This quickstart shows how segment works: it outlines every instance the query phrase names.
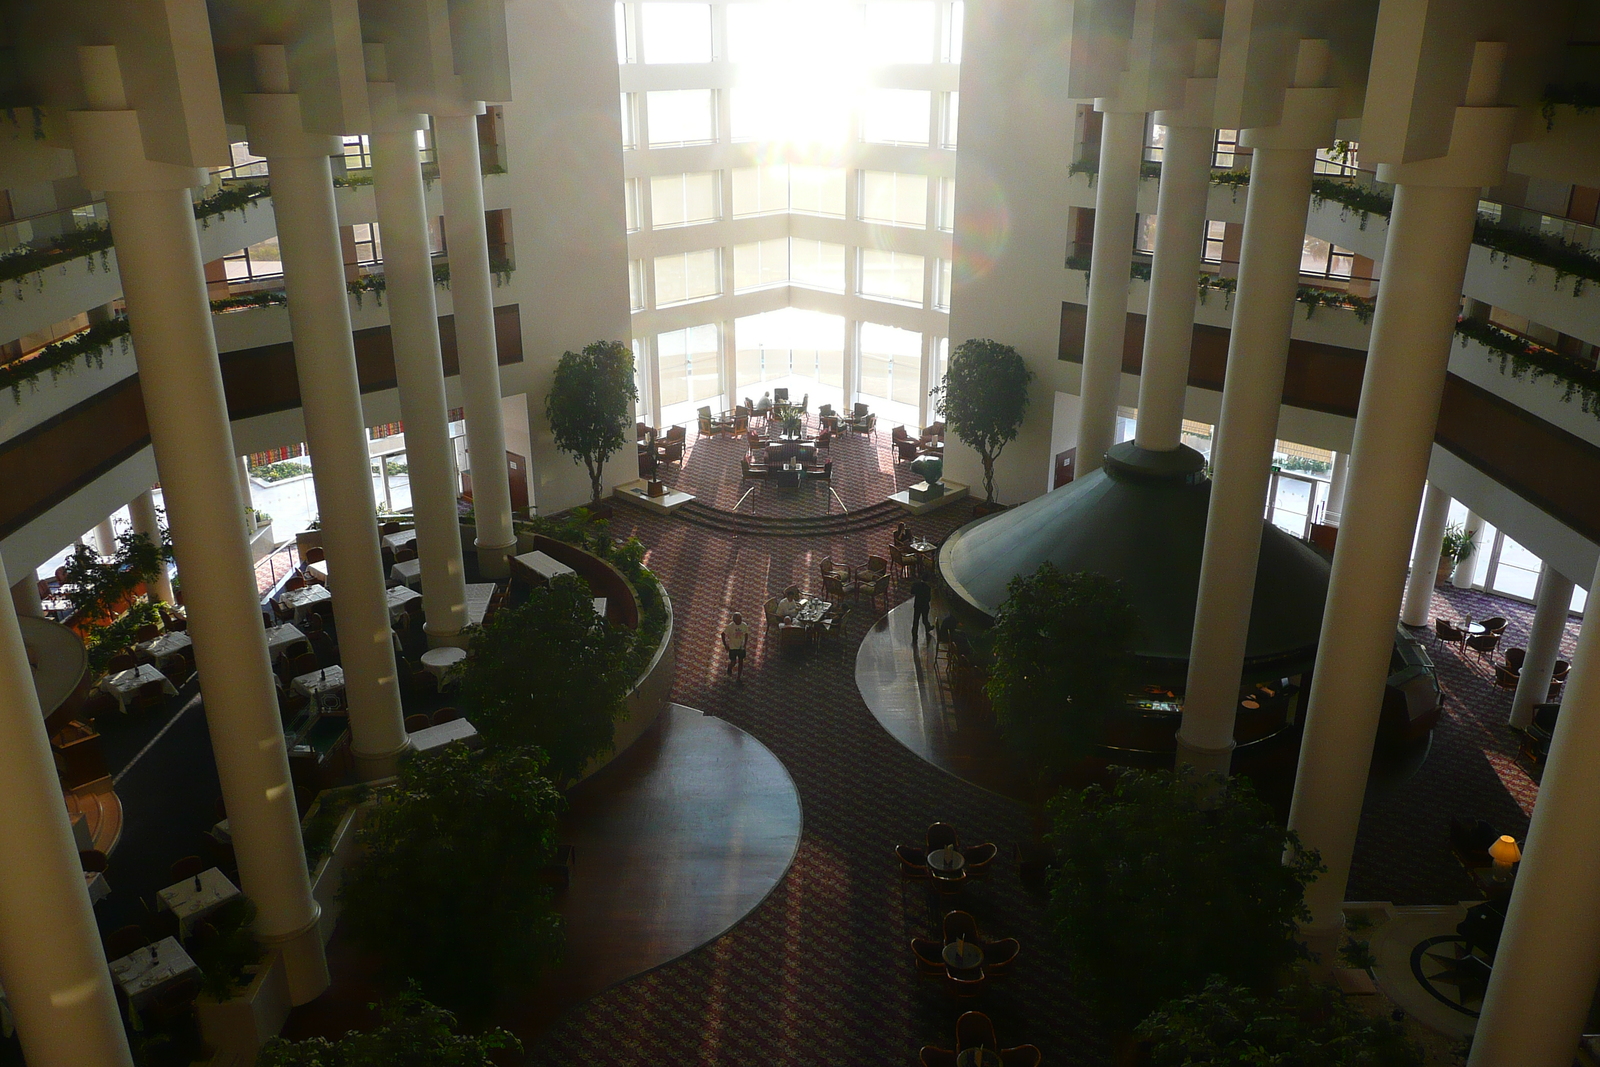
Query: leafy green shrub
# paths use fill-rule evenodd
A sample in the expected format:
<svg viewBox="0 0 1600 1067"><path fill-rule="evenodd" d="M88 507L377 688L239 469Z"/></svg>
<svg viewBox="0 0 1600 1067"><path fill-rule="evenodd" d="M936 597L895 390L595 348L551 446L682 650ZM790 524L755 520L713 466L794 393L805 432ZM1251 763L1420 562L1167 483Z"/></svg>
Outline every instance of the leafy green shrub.
<svg viewBox="0 0 1600 1067"><path fill-rule="evenodd" d="M1006 445L1017 438L1028 405L1028 385L1034 376L1014 346L987 339L968 339L951 351L949 366L938 391L937 414L960 439L979 453L983 464L986 502L995 504L994 465Z"/></svg>
<svg viewBox="0 0 1600 1067"><path fill-rule="evenodd" d="M462 674L460 701L465 712L486 740L495 745L539 747L547 756L551 773L563 783L579 775L590 760L611 748L615 721L624 712L626 696L635 677L634 631L609 625L594 610L589 585L577 576L566 576L533 591L520 606L501 610L477 635Z"/></svg>
<svg viewBox="0 0 1600 1067"><path fill-rule="evenodd" d="M250 978L245 969L259 963L266 953L263 947L255 938L252 930L257 908L248 898L238 897L222 905L207 917L204 921L216 929L216 936L192 939L191 955L203 975L203 992L219 1001L227 1000L249 984Z"/></svg>
<svg viewBox="0 0 1600 1067"><path fill-rule="evenodd" d="M271 483L312 473L312 468L307 464L292 460L285 460L261 466L250 468L249 472L252 477L264 482Z"/></svg>
<svg viewBox="0 0 1600 1067"><path fill-rule="evenodd" d="M345 815L372 795L372 786L362 783L325 790L319 793L314 802L314 809L302 821L302 838L308 869L314 871L319 861L331 848L334 834Z"/></svg>
<svg viewBox="0 0 1600 1067"><path fill-rule="evenodd" d="M1090 752L1103 736L1105 715L1123 702L1127 692L1132 643L1140 622L1113 580L1091 572L1064 573L1047 561L1031 575L1014 577L992 628L992 661L986 688L1003 736L1034 773L1037 782L1048 782Z"/></svg>
<svg viewBox="0 0 1600 1067"><path fill-rule="evenodd" d="M1130 1029L1164 1001L1199 992L1212 974L1255 989L1269 986L1302 952L1296 940L1297 922L1310 918L1303 901L1303 889L1323 867L1316 852L1301 849L1296 835L1280 826L1243 778L1231 779L1224 790L1216 780L1192 781L1169 772L1128 771L1109 790L1098 786L1062 793L1049 805L1059 862L1051 876L1051 917L1082 987L1114 1029Z"/></svg>
<svg viewBox="0 0 1600 1067"><path fill-rule="evenodd" d="M541 869L554 860L556 813L564 802L554 784L545 777L545 759L537 750L507 747L475 752L458 745L407 758L392 789L384 793L357 838L364 854L348 873L342 894L344 926L354 942L380 959L390 978L415 980L430 999L459 1009L487 1010L501 991L533 983L543 968L559 961L562 925L540 883Z"/></svg>
<svg viewBox="0 0 1600 1067"><path fill-rule="evenodd" d="M349 1031L336 1042L321 1037L295 1042L275 1036L264 1045L256 1060L256 1067L494 1067L490 1052L506 1049L522 1052L521 1043L507 1031L498 1028L481 1034L457 1034L455 1015L422 998L413 988L399 994L381 1006L381 1026L369 1032Z"/></svg>
<svg viewBox="0 0 1600 1067"><path fill-rule="evenodd" d="M1198 993L1165 1004L1142 1022L1135 1033L1150 1042L1152 1067L1417 1067L1424 1061L1396 1022L1366 1014L1346 1001L1336 990L1315 984L1298 971L1291 980L1270 992L1258 994L1213 975Z"/></svg>

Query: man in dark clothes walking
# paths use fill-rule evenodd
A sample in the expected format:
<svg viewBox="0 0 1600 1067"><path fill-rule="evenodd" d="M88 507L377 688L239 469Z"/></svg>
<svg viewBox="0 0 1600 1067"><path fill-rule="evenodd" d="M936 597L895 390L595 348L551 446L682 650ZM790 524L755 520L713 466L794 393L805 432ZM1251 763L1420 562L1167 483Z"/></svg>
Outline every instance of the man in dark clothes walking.
<svg viewBox="0 0 1600 1067"><path fill-rule="evenodd" d="M914 609L912 627L912 635L914 643L917 638L918 620L920 620L927 637L931 639L934 631L930 621L930 615L932 588L926 580L919 576L911 586Z"/></svg>

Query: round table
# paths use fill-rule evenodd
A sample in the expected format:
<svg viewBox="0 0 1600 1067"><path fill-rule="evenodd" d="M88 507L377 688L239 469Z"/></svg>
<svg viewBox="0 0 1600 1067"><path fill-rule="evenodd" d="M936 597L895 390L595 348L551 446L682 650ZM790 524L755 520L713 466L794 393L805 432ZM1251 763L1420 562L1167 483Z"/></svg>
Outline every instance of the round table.
<svg viewBox="0 0 1600 1067"><path fill-rule="evenodd" d="M445 677L451 668L466 658L465 650L452 646L443 646L429 650L421 655L421 661L424 667L438 679L438 687L441 692Z"/></svg>
<svg viewBox="0 0 1600 1067"><path fill-rule="evenodd" d="M981 946L971 941L947 943L943 948L942 957L947 966L956 970L972 970L982 965L984 956Z"/></svg>
<svg viewBox="0 0 1600 1067"><path fill-rule="evenodd" d="M961 872L965 865L965 857L959 850L953 849L947 851L941 848L928 851L926 862L931 872L935 877L954 878Z"/></svg>
<svg viewBox="0 0 1600 1067"><path fill-rule="evenodd" d="M1461 627L1462 631L1468 636L1480 636L1488 632L1487 628L1479 623L1467 623Z"/></svg>

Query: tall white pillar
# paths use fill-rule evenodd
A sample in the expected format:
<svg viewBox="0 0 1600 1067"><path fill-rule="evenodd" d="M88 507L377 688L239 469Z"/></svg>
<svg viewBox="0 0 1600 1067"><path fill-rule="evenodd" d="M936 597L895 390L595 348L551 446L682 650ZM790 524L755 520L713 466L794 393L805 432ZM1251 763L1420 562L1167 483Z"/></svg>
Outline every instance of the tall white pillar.
<svg viewBox="0 0 1600 1067"><path fill-rule="evenodd" d="M432 644L457 644L466 622L464 573L434 289L426 223L426 208L415 133L425 127L420 115L399 110L392 82L376 81L368 84L375 125L371 137L374 184L383 248L392 342L406 440L427 633ZM381 48L368 49L382 69Z"/></svg>
<svg viewBox="0 0 1600 1067"><path fill-rule="evenodd" d="M394 773L397 757L407 746L379 542L372 483L329 157L341 149L338 137L303 132L300 95L291 92L284 49L280 46L257 47L257 80L264 93L245 95L251 151L267 159L273 181L275 210L306 434L313 461L314 481L345 678L354 757L363 776L373 779Z"/></svg>
<svg viewBox="0 0 1600 1067"><path fill-rule="evenodd" d="M1535 610L1509 718L1510 725L1524 730L1531 724L1534 706L1546 702L1565 631L1575 584L1546 563L1542 566L1536 596Z"/></svg>
<svg viewBox="0 0 1600 1067"><path fill-rule="evenodd" d="M115 555L117 551L117 540L112 520L110 515L95 526L93 533L94 546L97 553L102 556L107 557Z"/></svg>
<svg viewBox="0 0 1600 1067"><path fill-rule="evenodd" d="M1328 492L1322 519L1323 524L1336 527L1340 525L1347 487L1349 468L1349 455L1345 452L1334 452L1333 457L1333 464Z"/></svg>
<svg viewBox="0 0 1600 1067"><path fill-rule="evenodd" d="M1403 604L1400 619L1406 626L1417 627L1427 626L1439 566L1451 499L1449 495L1430 483L1424 492L1409 574L1404 590Z"/></svg>
<svg viewBox="0 0 1600 1067"><path fill-rule="evenodd" d="M1450 576L1453 587L1464 589L1472 589L1474 584L1474 575L1480 552L1486 547L1480 542L1484 524L1481 517L1469 509L1463 527L1464 532L1471 540L1474 547L1471 553L1456 565Z"/></svg>
<svg viewBox="0 0 1600 1067"><path fill-rule="evenodd" d="M140 152L139 112L127 109L114 46L83 47L86 94L94 110L69 113L80 176L88 188L104 189L138 358L143 398L175 547L179 555L197 668L204 683L205 711L245 893L257 904L256 936L283 952L292 1002L305 1003L327 987L329 979L317 922L321 911L312 897L248 542L239 520L237 471L190 192L196 169L148 162Z"/></svg>
<svg viewBox="0 0 1600 1067"><path fill-rule="evenodd" d="M5 830L0 835L0 983L13 1016L25 1060L32 1067L131 1067L131 1060L63 798L16 615L10 604L0 604L0 810L4 811ZM0 560L0 582L7 580Z"/></svg>
<svg viewBox="0 0 1600 1067"><path fill-rule="evenodd" d="M1115 442L1116 412L1120 391L1132 252L1136 223L1136 206L1146 113L1104 110L1102 129L1082 370L1076 477L1080 478L1101 466L1105 451ZM1097 110L1106 102L1097 100Z"/></svg>
<svg viewBox="0 0 1600 1067"><path fill-rule="evenodd" d="M157 546L162 545L162 537L152 491L148 489L131 500L129 506L133 532L144 536ZM167 563L163 561L156 577L149 585L148 592L154 599L170 604L176 602Z"/></svg>
<svg viewBox="0 0 1600 1067"><path fill-rule="evenodd" d="M1396 187L1355 430L1347 501L1333 563L1314 679L1311 686L1289 826L1307 847L1317 849L1328 869L1306 891L1313 918L1304 932L1319 950L1330 950L1343 926L1342 905L1392 649L1406 562L1431 455L1480 189L1502 180L1515 110L1474 105L1456 109L1450 155L1407 165L1380 164L1378 176ZM1469 89L1469 102L1485 99ZM1479 82L1476 62L1472 84Z"/></svg>
<svg viewBox="0 0 1600 1067"><path fill-rule="evenodd" d="M1155 121L1168 127L1163 158L1142 364L1135 443L1139 448L1170 452L1180 446L1192 341L1198 275L1202 263L1214 133L1210 122L1186 124L1184 112L1156 112Z"/></svg>
<svg viewBox="0 0 1600 1067"><path fill-rule="evenodd" d="M1471 1050L1469 1067L1568 1067L1573 1061L1600 972L1600 865L1594 861L1594 842L1600 839L1600 777L1594 773L1594 753L1600 750L1600 620L1589 618L1583 627L1543 775L1511 901Z"/></svg>
<svg viewBox="0 0 1600 1067"><path fill-rule="evenodd" d="M39 590L36 572L29 572L25 577L11 584L10 593L15 612L20 617L46 618Z"/></svg>
<svg viewBox="0 0 1600 1067"><path fill-rule="evenodd" d="M456 341L471 470L479 572L489 578L509 575L508 557L515 554L516 538L513 528L489 258L488 253L477 121L485 106L479 101L456 113L434 113L434 131L443 188L445 233L450 265Z"/></svg>
<svg viewBox="0 0 1600 1067"><path fill-rule="evenodd" d="M1200 773L1226 772L1232 759L1233 737L1280 406L1297 291L1315 149L1332 141L1336 89L1311 87L1325 78L1326 42L1303 41L1297 88L1286 89L1282 123L1275 128L1243 130L1240 141L1254 149L1221 413L1211 457L1213 476L1177 759Z"/></svg>

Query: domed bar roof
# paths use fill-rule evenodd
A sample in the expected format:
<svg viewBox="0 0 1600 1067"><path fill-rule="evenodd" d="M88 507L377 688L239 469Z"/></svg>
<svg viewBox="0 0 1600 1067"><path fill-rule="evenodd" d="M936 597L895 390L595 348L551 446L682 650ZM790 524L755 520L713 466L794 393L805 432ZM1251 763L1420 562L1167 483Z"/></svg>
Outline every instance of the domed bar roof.
<svg viewBox="0 0 1600 1067"><path fill-rule="evenodd" d="M1047 560L1065 572L1090 571L1117 579L1144 624L1134 648L1141 661L1141 681L1182 686L1186 678L1210 496L1204 456L1189 447L1158 453L1124 442L1107 451L1104 467L1061 489L963 527L949 537L939 556L940 575L962 614L980 625L990 622L1007 596L1006 587L1012 577L1032 573ZM1284 677L1309 669L1314 662L1328 582L1328 564L1312 548L1268 523L1264 527L1242 678L1249 680Z"/></svg>

